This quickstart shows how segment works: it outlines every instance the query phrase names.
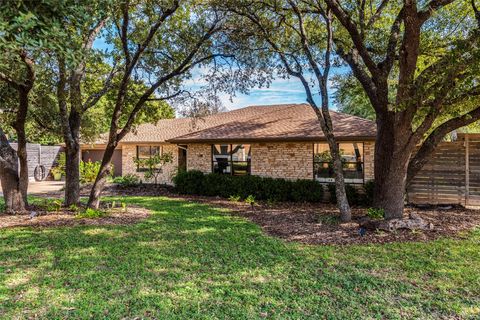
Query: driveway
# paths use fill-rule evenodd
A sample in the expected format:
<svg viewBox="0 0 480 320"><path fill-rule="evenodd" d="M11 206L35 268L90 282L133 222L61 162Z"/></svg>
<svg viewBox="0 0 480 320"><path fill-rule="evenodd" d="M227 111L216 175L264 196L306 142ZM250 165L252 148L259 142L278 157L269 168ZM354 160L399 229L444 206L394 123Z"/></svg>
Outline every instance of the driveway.
<svg viewBox="0 0 480 320"><path fill-rule="evenodd" d="M39 195L54 192L60 191L64 186L64 181L47 181L35 182L35 181L29 183L28 194L31 195ZM3 196L2 191L0 188L0 196Z"/></svg>

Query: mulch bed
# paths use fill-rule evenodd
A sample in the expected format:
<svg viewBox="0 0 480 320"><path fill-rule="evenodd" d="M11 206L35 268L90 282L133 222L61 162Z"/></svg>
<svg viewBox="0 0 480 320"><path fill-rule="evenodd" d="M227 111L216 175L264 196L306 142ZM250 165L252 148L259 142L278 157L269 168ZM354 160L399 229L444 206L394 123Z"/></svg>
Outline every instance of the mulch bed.
<svg viewBox="0 0 480 320"><path fill-rule="evenodd" d="M433 224L433 230L418 231L400 230L393 232L369 231L362 237L359 232L359 222L366 214L366 208L352 208L352 222L346 223L340 223L338 219L338 211L334 205L322 203L317 204L281 203L273 205L260 202L253 209L247 204L240 202L235 203L218 197L188 196L176 194L171 187L148 185L142 185L130 188L124 188L120 186L110 185L104 191L103 196L163 196L188 200L207 204L217 207L230 209L232 214L244 217L260 226L265 233L287 240L309 244L326 244L343 245L356 244L429 241L443 237L462 238L466 232L480 226L480 210L471 210L460 207L454 207L447 209L440 207L419 208L413 207L407 207L405 211L405 217L414 212L426 221ZM100 223L104 218L104 224L116 217L112 216L91 221L77 221L76 224ZM89 188L82 189L82 195L88 196ZM0 229L2 226L2 215L0 215ZM137 216L133 211L132 215ZM61 194L51 194L57 196Z"/></svg>
<svg viewBox="0 0 480 320"><path fill-rule="evenodd" d="M117 225L127 225L136 223L147 218L150 214L149 210L141 207L133 206L129 206L125 212L122 208L108 209L106 215L98 218L80 218L76 217L75 213L67 210L55 212L50 212L38 210L38 208L28 208L31 210L36 209L37 216L31 218L30 213L12 215L0 214L0 228L25 227L48 227L71 226L90 225L94 226Z"/></svg>

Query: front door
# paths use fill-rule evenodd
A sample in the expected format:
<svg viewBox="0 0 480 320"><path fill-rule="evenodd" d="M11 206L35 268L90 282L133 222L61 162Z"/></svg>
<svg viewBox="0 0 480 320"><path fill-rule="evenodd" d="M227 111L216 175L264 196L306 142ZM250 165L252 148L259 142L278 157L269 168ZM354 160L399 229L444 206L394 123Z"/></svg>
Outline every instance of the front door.
<svg viewBox="0 0 480 320"><path fill-rule="evenodd" d="M181 171L186 171L187 169L187 146L182 145L178 147L178 170Z"/></svg>

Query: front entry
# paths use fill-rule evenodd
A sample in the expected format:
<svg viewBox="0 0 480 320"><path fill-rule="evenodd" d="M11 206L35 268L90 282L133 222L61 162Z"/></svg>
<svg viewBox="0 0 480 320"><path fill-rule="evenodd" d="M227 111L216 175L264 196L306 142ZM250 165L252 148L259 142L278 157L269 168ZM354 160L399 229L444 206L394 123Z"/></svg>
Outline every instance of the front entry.
<svg viewBox="0 0 480 320"><path fill-rule="evenodd" d="M187 169L187 146L181 145L179 145L178 148L178 170L181 171L186 171Z"/></svg>

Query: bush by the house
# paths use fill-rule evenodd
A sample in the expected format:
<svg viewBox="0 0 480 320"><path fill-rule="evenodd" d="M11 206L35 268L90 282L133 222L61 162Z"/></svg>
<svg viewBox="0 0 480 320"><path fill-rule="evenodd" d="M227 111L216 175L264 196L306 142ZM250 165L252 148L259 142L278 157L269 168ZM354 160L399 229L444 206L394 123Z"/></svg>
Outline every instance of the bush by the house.
<svg viewBox="0 0 480 320"><path fill-rule="evenodd" d="M138 185L140 183L140 179L137 175L133 174L125 174L127 175L116 177L113 180L114 183L118 184L123 187L130 187Z"/></svg>
<svg viewBox="0 0 480 320"><path fill-rule="evenodd" d="M364 195L365 199L364 204L367 205L372 205L373 203L374 190L375 184L373 180L368 180L364 185L364 190L365 194Z"/></svg>
<svg viewBox="0 0 480 320"><path fill-rule="evenodd" d="M374 182L373 180L369 180L365 184L356 186L347 184L345 186L347 197L350 205L359 205L370 206L373 204ZM329 184L328 189L331 195L330 200L332 203L336 203L336 196L335 189L336 189L334 184Z"/></svg>
<svg viewBox="0 0 480 320"><path fill-rule="evenodd" d="M90 184L94 183L100 169L101 162L100 164L99 160L98 162L93 162L89 161L85 162L84 161L80 161L80 167L79 165L80 175L80 182L83 184ZM113 164L110 164L110 178L112 177L114 170Z"/></svg>
<svg viewBox="0 0 480 320"><path fill-rule="evenodd" d="M323 188L321 184L312 180L301 180L293 181L282 179L264 178L250 175L242 176L235 176L216 174L212 173L208 174L204 174L199 171L194 170L180 172L172 179L178 192L186 194L193 194L211 196L218 196L227 198L234 194L244 200L251 195L257 200L278 201L315 202L320 202L323 198Z"/></svg>

